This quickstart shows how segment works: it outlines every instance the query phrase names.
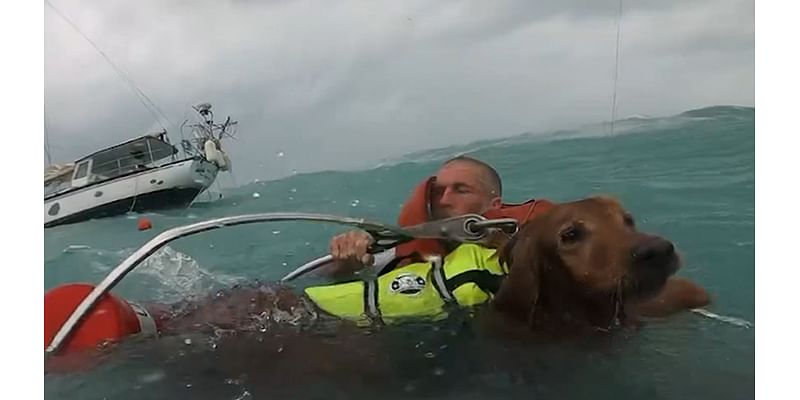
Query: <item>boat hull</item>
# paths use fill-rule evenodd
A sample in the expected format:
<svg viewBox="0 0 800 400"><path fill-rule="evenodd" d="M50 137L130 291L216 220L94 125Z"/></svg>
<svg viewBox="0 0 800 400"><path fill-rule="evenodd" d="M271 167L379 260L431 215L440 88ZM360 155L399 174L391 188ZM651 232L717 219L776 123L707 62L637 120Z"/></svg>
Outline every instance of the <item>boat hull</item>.
<svg viewBox="0 0 800 400"><path fill-rule="evenodd" d="M218 172L216 165L200 157L179 161L151 169L93 184L46 198L44 204L45 228L66 224L81 222L86 220L120 215L130 212L180 208L188 207L199 194L213 183Z"/></svg>

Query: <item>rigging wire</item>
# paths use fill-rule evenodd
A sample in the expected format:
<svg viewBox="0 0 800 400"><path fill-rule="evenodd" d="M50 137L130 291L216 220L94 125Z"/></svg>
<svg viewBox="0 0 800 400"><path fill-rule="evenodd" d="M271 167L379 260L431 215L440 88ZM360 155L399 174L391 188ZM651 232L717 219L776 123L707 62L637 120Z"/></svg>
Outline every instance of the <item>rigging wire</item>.
<svg viewBox="0 0 800 400"><path fill-rule="evenodd" d="M611 112L610 135L614 135L617 107L617 90L619 73L620 55L621 20L622 14L622 0L619 0L616 21L617 28L616 35L616 41L615 62L613 76L613 92L612 97Z"/></svg>
<svg viewBox="0 0 800 400"><path fill-rule="evenodd" d="M69 18L60 10L53 5L49 0L44 1L49 6L63 19L95 49L111 66L123 81L127 82L138 97L140 101L144 106L153 116L160 127L166 131L166 129L159 119L159 115L176 129L176 126L144 92L121 67L114 63L108 55L93 41Z"/></svg>

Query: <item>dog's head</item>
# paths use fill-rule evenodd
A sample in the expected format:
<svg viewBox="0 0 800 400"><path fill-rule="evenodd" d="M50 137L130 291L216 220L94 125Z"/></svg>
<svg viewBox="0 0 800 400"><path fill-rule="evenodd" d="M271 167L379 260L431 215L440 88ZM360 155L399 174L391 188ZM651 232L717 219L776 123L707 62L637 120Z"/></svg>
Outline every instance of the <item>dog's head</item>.
<svg viewBox="0 0 800 400"><path fill-rule="evenodd" d="M501 261L509 267L510 271L495 300L496 307L513 312L532 321L536 311L543 311L553 317L574 320L584 319L591 324L605 324L604 320L618 318L624 302L646 299L655 295L663 288L667 280L679 268L680 260L672 243L664 238L638 231L633 217L616 200L606 197L595 197L561 204L522 226L518 233L500 250Z"/></svg>

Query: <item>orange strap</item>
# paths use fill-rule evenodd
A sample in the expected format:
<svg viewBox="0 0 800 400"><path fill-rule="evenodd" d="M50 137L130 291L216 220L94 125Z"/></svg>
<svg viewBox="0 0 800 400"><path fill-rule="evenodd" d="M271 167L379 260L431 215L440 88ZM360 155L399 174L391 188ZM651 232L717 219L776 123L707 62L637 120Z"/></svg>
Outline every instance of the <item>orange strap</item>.
<svg viewBox="0 0 800 400"><path fill-rule="evenodd" d="M401 209L397 222L399 226L410 226L427 222L431 219L430 187L434 177L429 177L424 180L412 191L411 195ZM523 203L515 204L504 204L498 209L490 210L483 215L488 219L505 218L514 218L521 224L545 212L555 205L547 200L536 200L532 199ZM421 256L434 255L444 256L446 252L444 246L438 241L434 239L416 239L397 246L395 252L396 257L408 256L415 252Z"/></svg>

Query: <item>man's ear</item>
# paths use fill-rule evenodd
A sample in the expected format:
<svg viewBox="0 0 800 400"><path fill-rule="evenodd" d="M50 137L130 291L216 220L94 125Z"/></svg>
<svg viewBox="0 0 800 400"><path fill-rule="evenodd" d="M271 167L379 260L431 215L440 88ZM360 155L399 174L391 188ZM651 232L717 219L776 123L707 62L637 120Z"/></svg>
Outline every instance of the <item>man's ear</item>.
<svg viewBox="0 0 800 400"><path fill-rule="evenodd" d="M499 209L501 208L503 204L502 199L498 196L496 197L494 197L490 202L490 209Z"/></svg>

